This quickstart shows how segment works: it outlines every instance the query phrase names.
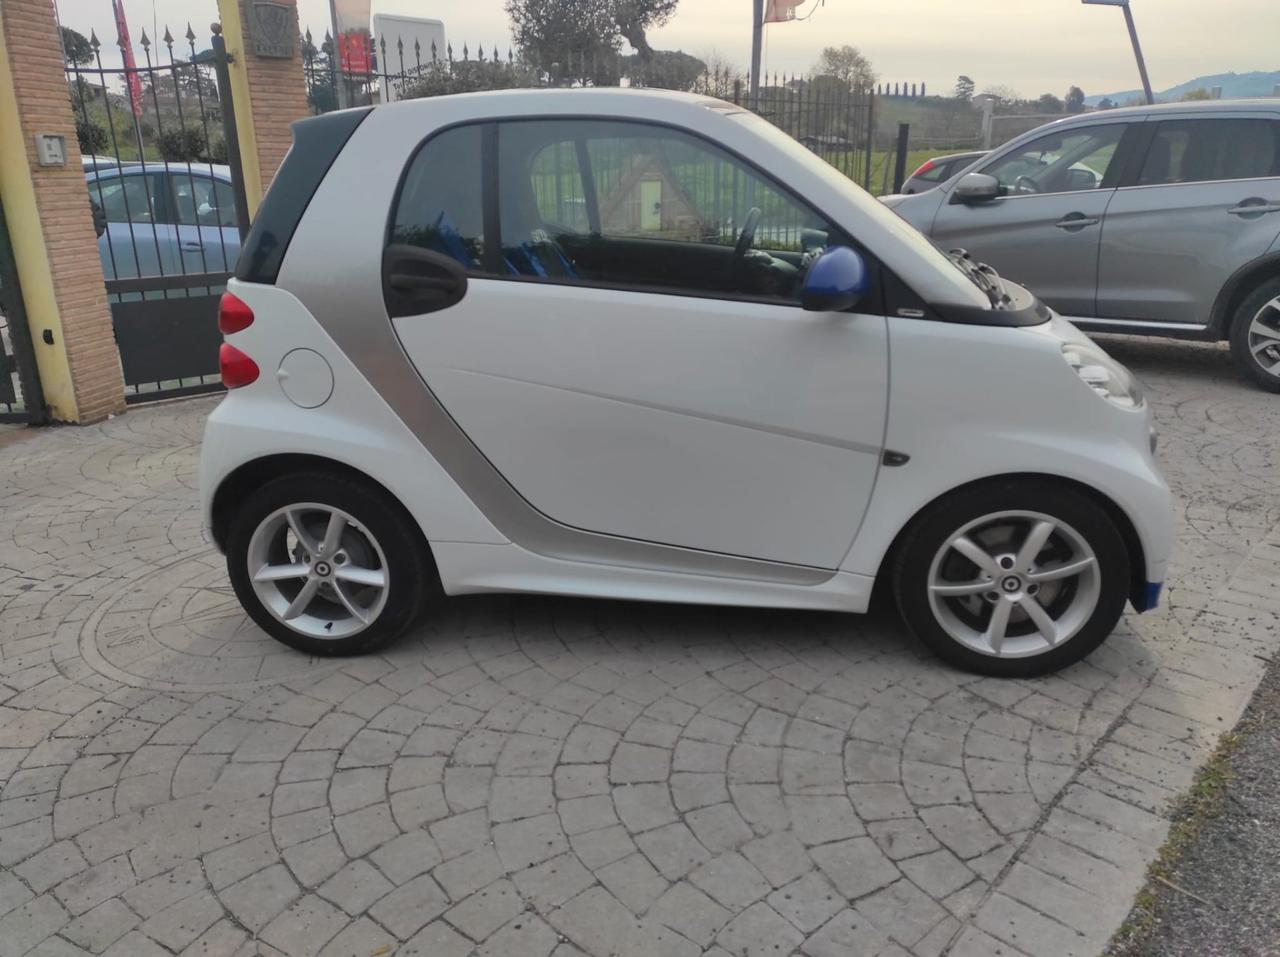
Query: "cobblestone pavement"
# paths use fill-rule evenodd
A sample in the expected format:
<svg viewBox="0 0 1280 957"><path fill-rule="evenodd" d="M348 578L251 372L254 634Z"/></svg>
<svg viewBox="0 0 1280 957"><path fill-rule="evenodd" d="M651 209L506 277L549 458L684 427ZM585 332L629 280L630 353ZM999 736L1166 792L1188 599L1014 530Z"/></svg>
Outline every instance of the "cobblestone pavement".
<svg viewBox="0 0 1280 957"><path fill-rule="evenodd" d="M1146 381L1160 417L1166 470L1181 498L1179 551L1165 609L1130 618L1088 661L1046 680L998 681L957 673L928 658L894 619L532 598L452 599L443 617L379 655L339 662L313 660L272 643L246 621L200 528L193 482L205 400L134 410L97 428L53 430L0 451L0 955L149 954L430 955L809 955L1095 955L1124 916L1167 826L1160 813L1216 739L1240 714L1280 636L1276 573L1280 560L1280 399L1244 386L1216 347L1116 340L1106 343Z"/></svg>

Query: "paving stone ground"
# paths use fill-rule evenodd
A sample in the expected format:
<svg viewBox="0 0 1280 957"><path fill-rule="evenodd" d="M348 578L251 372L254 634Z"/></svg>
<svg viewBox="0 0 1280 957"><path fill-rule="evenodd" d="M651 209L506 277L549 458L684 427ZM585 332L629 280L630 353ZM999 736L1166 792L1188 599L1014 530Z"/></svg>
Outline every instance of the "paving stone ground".
<svg viewBox="0 0 1280 957"><path fill-rule="evenodd" d="M137 409L95 428L51 430L0 451L0 957L77 955L495 955L521 957L865 955L1082 957L1098 953L1123 917L1167 828L1163 812L1223 731L1235 723L1280 639L1280 400L1241 383L1220 347L1114 339L1106 344L1146 382L1163 431L1161 459L1180 499L1178 552L1164 609L1125 619L1115 636L1085 662L1045 680L999 681L958 673L929 658L893 618L500 596L451 600L441 618L378 655L338 662L313 660L272 643L244 618L200 526L194 485L199 436L211 399Z"/></svg>

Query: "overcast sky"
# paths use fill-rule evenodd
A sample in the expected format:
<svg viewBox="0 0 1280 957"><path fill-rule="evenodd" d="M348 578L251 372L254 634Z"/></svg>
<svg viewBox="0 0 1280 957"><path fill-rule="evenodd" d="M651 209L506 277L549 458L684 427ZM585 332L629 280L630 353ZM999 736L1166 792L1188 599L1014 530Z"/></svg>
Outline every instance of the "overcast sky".
<svg viewBox="0 0 1280 957"><path fill-rule="evenodd" d="M1140 86L1119 8L1081 5L1080 0L831 0L814 10L819 0L809 0L799 11L814 14L806 21L768 26L766 33L766 71L805 71L824 45L850 44L862 49L884 81L925 82L932 91L949 91L959 73L972 76L980 89L997 84L1009 86L1027 97L1050 91L1060 95L1073 83L1092 95ZM1274 0L1132 0L1154 87L1158 90L1204 74L1280 69L1280 5ZM704 55L713 50L729 61L745 67L750 55L750 0L683 0L671 23L651 36L653 46ZM457 53L463 44L506 47L509 35L502 0L373 0L373 10L440 18ZM216 0L123 0L135 41L144 27L152 33L153 18L161 33L167 23L178 36L190 20L205 47L209 23L217 18ZM63 23L86 33L92 27L103 41L114 40L110 0L57 0ZM321 37L328 24L328 0L298 0L301 23Z"/></svg>

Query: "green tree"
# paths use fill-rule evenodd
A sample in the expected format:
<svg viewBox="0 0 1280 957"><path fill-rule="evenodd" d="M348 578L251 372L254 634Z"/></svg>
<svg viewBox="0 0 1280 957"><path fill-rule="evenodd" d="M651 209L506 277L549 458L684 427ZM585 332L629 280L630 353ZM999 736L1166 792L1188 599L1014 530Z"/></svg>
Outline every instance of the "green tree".
<svg viewBox="0 0 1280 957"><path fill-rule="evenodd" d="M86 65L93 63L96 55L89 39L74 29L63 26L60 31L64 59L67 64Z"/></svg>
<svg viewBox="0 0 1280 957"><path fill-rule="evenodd" d="M966 75L960 75L957 79L954 90L954 97L965 102L971 101L974 95L976 86L973 80Z"/></svg>
<svg viewBox="0 0 1280 957"><path fill-rule="evenodd" d="M76 123L76 132L80 150L83 155L103 154L108 149L108 134L105 128L98 124L83 118L77 118Z"/></svg>
<svg viewBox="0 0 1280 957"><path fill-rule="evenodd" d="M183 162L200 160L206 157L207 144L203 130L197 127L185 126L171 128L160 132L157 143L162 159L171 162Z"/></svg>
<svg viewBox="0 0 1280 957"><path fill-rule="evenodd" d="M641 61L646 61L652 58L655 52L648 43L646 34L649 29L657 28L667 23L675 11L679 0L613 0L614 19L618 33L625 39L636 52Z"/></svg>
<svg viewBox="0 0 1280 957"><path fill-rule="evenodd" d="M1098 104L1098 110L1107 110L1114 109L1116 106L1115 102L1109 97L1104 97Z"/></svg>
<svg viewBox="0 0 1280 957"><path fill-rule="evenodd" d="M1182 102L1205 101L1212 99L1212 95L1210 91L1203 88L1199 88L1185 92L1181 98Z"/></svg>
<svg viewBox="0 0 1280 957"><path fill-rule="evenodd" d="M1045 93L1040 96L1036 102L1037 109L1043 113L1059 113L1063 112L1064 106L1063 100L1055 95L1050 93Z"/></svg>
<svg viewBox="0 0 1280 957"><path fill-rule="evenodd" d="M629 78L631 85L685 91L693 90L700 79L707 75L707 65L702 60L681 51L651 50L647 59L638 54L622 58L622 74Z"/></svg>
<svg viewBox="0 0 1280 957"><path fill-rule="evenodd" d="M511 20L513 37L524 58L556 79L588 81L596 79L601 65L614 58L621 42L617 24L614 0L506 0L506 10Z"/></svg>
<svg viewBox="0 0 1280 957"><path fill-rule="evenodd" d="M1064 108L1067 113L1074 114L1083 112L1085 104L1085 95L1083 91L1080 87L1073 85L1069 89L1064 99Z"/></svg>
<svg viewBox="0 0 1280 957"><path fill-rule="evenodd" d="M810 77L831 76L838 78L848 88L864 89L873 85L877 78L870 62L854 47L849 44L839 47L827 47L823 49L817 61L810 71Z"/></svg>

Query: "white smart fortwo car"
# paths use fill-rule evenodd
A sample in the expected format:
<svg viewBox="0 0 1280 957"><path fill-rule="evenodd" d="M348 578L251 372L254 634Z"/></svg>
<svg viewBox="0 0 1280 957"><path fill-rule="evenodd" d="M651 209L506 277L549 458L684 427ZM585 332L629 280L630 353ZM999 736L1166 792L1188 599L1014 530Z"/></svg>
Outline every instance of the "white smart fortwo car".
<svg viewBox="0 0 1280 957"><path fill-rule="evenodd" d="M1113 629L1127 601L1139 612L1155 605L1171 547L1170 494L1153 461L1152 417L1131 374L1024 290L960 254L947 255L836 171L751 112L702 96L624 90L546 90L440 97L335 113L296 124L295 144L257 216L222 307L222 374L229 392L208 420L200 472L205 516L247 613L276 639L314 654L362 653L398 635L450 594L511 591L863 612L883 579L912 631L951 663L995 675L1029 675L1061 667L1092 651Z"/></svg>

